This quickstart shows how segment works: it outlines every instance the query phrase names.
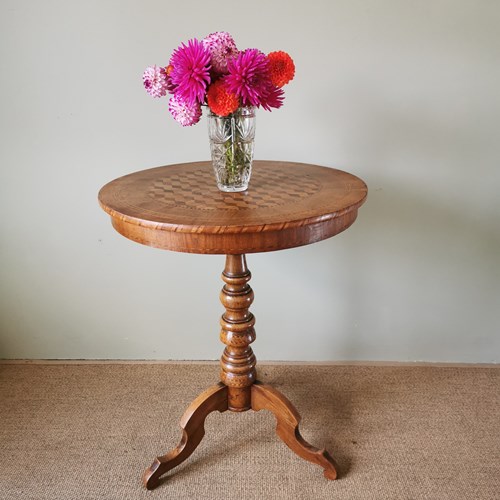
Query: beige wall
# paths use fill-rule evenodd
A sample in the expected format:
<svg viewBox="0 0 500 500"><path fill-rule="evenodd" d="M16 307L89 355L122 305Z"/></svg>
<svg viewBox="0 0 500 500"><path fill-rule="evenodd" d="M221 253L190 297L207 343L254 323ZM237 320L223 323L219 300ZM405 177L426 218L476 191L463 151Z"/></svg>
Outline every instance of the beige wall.
<svg viewBox="0 0 500 500"><path fill-rule="evenodd" d="M285 49L296 59L297 78L286 90L286 106L274 112L259 111L256 157L309 162L346 169L365 179L370 189L369 198L351 229L330 240L299 249L249 256L258 336L254 348L260 359L307 360L413 360L497 363L500 359L500 33L500 2L483 0L390 0L206 2L132 1L4 1L0 2L1 128L0 358L97 358L214 359L221 354L218 332L220 274L225 258L164 252L135 244L116 234L95 200L99 189L106 181L133 171L164 164L209 158L205 123L184 130L169 117L165 101L152 101L142 89L141 74L146 65L165 62L179 42L222 29L232 32L240 48Z"/></svg>

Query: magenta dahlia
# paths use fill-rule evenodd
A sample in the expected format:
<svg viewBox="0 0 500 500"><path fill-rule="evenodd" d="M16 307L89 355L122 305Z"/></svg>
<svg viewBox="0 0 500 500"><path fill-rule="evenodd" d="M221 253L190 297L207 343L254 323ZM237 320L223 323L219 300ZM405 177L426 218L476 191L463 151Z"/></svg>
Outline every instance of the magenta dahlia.
<svg viewBox="0 0 500 500"><path fill-rule="evenodd" d="M269 61L265 54L256 49L247 49L228 61L228 69L229 73L223 77L227 89L241 98L243 106L261 106L268 111L271 107L278 108L282 105L284 92L272 84L269 69Z"/></svg>
<svg viewBox="0 0 500 500"><path fill-rule="evenodd" d="M260 98L260 104L266 111L271 111L271 108L279 108L283 105L284 97L284 93L283 89L277 87L271 84L270 84L262 94Z"/></svg>
<svg viewBox="0 0 500 500"><path fill-rule="evenodd" d="M214 71L223 74L227 73L227 61L238 54L238 50L232 36L226 32L216 32L209 35L202 40L203 46L208 49L211 55L211 64Z"/></svg>
<svg viewBox="0 0 500 500"><path fill-rule="evenodd" d="M146 90L148 94L155 98L162 97L166 95L168 86L167 81L167 76L166 72L164 68L154 65L146 68L143 74L143 83Z"/></svg>
<svg viewBox="0 0 500 500"><path fill-rule="evenodd" d="M183 43L173 52L170 62L172 69L169 75L172 83L175 87L175 94L181 97L183 101L190 105L194 105L196 102L200 103L204 102L206 89L210 82L210 53L199 40L193 39L188 41L187 46Z"/></svg>
<svg viewBox="0 0 500 500"><path fill-rule="evenodd" d="M169 110L175 120L183 126L190 126L198 123L202 115L201 105L197 102L190 104L183 100L178 95L174 95L169 101Z"/></svg>

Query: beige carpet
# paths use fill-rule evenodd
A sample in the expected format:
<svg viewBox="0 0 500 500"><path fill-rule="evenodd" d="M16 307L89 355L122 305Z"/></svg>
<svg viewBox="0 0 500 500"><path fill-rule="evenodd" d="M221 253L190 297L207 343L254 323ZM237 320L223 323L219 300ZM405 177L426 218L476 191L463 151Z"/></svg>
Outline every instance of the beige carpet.
<svg viewBox="0 0 500 500"><path fill-rule="evenodd" d="M217 380L217 366L204 364L162 364L0 365L0 500L167 499L385 499L500 499L500 368L342 366L260 366L259 379L274 385L293 401L303 416L301 427L303 436L316 446L325 445L340 464L341 478L333 482L323 478L322 469L296 457L274 434L274 418L269 412L211 414L206 421L207 436L189 460L169 473L169 479L150 493L142 488L139 477L155 456L169 451L181 439L178 422L185 408L200 392Z"/></svg>

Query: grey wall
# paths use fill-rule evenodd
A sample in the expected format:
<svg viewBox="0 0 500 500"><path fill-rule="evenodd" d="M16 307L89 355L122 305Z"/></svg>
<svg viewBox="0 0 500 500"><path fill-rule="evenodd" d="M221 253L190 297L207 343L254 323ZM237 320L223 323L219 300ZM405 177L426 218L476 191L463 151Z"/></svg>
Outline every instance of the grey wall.
<svg viewBox="0 0 500 500"><path fill-rule="evenodd" d="M258 337L254 347L259 359L308 360L414 360L498 363L500 356L500 122L500 2L483 0L388 0L207 2L1 0L1 84L0 101L1 179L0 358L103 358L216 359L221 353L218 331L220 275L225 258L172 253L137 245L116 234L95 200L100 187L113 178L144 168L170 163L208 159L206 123L185 130L169 118L166 101L151 100L142 89L141 73L148 64L164 64L180 42L218 30L231 31L240 48L286 49L296 59L297 77L286 89L286 106L271 113L259 111L256 158L310 162L349 170L369 183L369 198L352 228L335 238L303 248L249 256Z"/></svg>

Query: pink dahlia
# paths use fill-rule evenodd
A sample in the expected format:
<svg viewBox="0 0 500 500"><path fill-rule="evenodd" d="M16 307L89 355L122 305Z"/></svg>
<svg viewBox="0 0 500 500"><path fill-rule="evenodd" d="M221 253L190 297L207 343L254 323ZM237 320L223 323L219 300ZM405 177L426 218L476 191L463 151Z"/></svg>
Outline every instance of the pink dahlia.
<svg viewBox="0 0 500 500"><path fill-rule="evenodd" d="M227 73L227 61L238 54L238 50L232 36L226 32L216 32L209 35L202 40L203 46L208 49L211 55L211 64L214 71L223 74Z"/></svg>
<svg viewBox="0 0 500 500"><path fill-rule="evenodd" d="M268 111L271 107L278 108L282 105L284 92L272 84L269 71L269 61L265 54L256 49L247 49L228 61L228 69L229 73L223 77L227 90L235 94L242 99L242 106L261 106Z"/></svg>
<svg viewBox="0 0 500 500"><path fill-rule="evenodd" d="M188 41L187 45L183 44L175 50L170 60L170 64L173 67L169 75L171 79L172 84L176 86L175 94L180 96L187 104L192 105L204 102L206 88L210 82L210 53L199 40L193 39Z"/></svg>
<svg viewBox="0 0 500 500"><path fill-rule="evenodd" d="M183 100L178 95L174 95L169 101L169 110L175 120L183 126L190 126L198 123L202 115L201 105L197 102L190 104Z"/></svg>
<svg viewBox="0 0 500 500"><path fill-rule="evenodd" d="M154 65L146 68L143 74L143 83L146 90L148 94L155 98L157 98L165 96L167 92L167 76L166 72L164 68Z"/></svg>

